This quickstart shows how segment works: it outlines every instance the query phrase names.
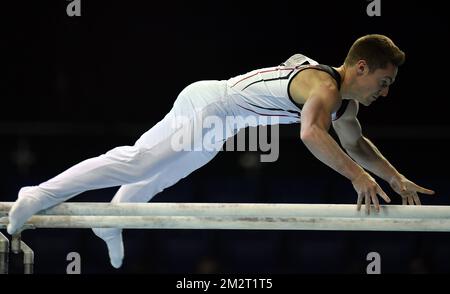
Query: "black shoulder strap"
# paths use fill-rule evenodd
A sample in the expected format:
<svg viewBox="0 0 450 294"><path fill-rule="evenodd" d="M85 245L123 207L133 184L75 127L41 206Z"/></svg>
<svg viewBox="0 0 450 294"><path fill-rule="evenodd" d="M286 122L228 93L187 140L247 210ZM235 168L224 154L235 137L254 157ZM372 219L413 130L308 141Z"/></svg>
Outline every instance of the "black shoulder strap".
<svg viewBox="0 0 450 294"><path fill-rule="evenodd" d="M351 100L345 99L343 99L341 105L337 111L334 119L335 120L339 119L345 112L347 108L350 101Z"/></svg>
<svg viewBox="0 0 450 294"><path fill-rule="evenodd" d="M332 67L327 65L323 65L321 64L316 66L318 67L318 68L330 74L335 80L338 86L338 89L340 89L342 80L340 75L339 72ZM349 102L349 100L345 99L343 99L341 105L337 111L336 111L334 119L335 120L339 119L345 112L348 106Z"/></svg>
<svg viewBox="0 0 450 294"><path fill-rule="evenodd" d="M326 65L320 64L315 66L317 67L317 68L322 70L330 74L335 80L338 86L338 89L340 89L341 85L341 77L337 70L336 71L333 67Z"/></svg>

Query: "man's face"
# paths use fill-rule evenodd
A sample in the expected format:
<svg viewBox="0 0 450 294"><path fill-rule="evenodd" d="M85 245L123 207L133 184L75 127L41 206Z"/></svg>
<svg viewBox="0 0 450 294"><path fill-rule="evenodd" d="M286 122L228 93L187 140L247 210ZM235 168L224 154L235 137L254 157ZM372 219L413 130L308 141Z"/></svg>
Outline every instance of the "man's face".
<svg viewBox="0 0 450 294"><path fill-rule="evenodd" d="M388 93L390 85L394 82L398 72L398 68L390 63L383 69L377 69L373 72L369 73L369 68L365 62L362 62L357 64L357 76L356 91L358 98L359 102L366 106L368 106L377 99L381 96L385 97Z"/></svg>

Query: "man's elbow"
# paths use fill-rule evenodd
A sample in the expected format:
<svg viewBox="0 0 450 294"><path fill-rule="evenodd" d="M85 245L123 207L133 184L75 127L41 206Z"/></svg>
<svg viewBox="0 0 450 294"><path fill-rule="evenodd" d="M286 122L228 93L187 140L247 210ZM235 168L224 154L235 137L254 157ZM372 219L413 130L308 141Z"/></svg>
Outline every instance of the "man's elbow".
<svg viewBox="0 0 450 294"><path fill-rule="evenodd" d="M304 142L309 142L314 141L317 137L319 131L320 133L320 129L317 126L313 125L309 126L302 126L300 133L300 139Z"/></svg>

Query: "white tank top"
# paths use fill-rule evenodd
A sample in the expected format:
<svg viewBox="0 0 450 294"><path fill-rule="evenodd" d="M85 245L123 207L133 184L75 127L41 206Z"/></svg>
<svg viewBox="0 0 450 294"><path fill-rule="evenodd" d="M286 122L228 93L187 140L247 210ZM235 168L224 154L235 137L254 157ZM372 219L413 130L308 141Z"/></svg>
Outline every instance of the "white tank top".
<svg viewBox="0 0 450 294"><path fill-rule="evenodd" d="M340 87L340 76L335 70L328 66L323 65L319 65L316 61L301 54L296 54L280 65L275 67L271 67L255 70L248 73L231 78L227 81L228 93L238 106L257 115L270 116L275 116L279 117L280 123L298 123L300 119L302 105L295 103L288 93L289 85L292 79L301 71L308 68L313 68L330 73L337 81ZM337 119L345 110L348 100L344 100L341 107L337 112L332 114L332 120Z"/></svg>

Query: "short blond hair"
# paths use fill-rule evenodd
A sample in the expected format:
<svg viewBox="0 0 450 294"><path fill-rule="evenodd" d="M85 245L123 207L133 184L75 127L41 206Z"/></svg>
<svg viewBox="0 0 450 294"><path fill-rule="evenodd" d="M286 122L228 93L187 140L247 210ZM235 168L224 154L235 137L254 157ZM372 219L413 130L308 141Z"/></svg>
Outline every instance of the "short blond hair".
<svg viewBox="0 0 450 294"><path fill-rule="evenodd" d="M398 67L405 62L405 53L397 47L391 39L386 36L377 34L370 34L357 39L351 47L348 53L344 63L347 66L353 66L360 60L365 60L369 66L370 72L372 72L380 68L386 68L389 62Z"/></svg>

